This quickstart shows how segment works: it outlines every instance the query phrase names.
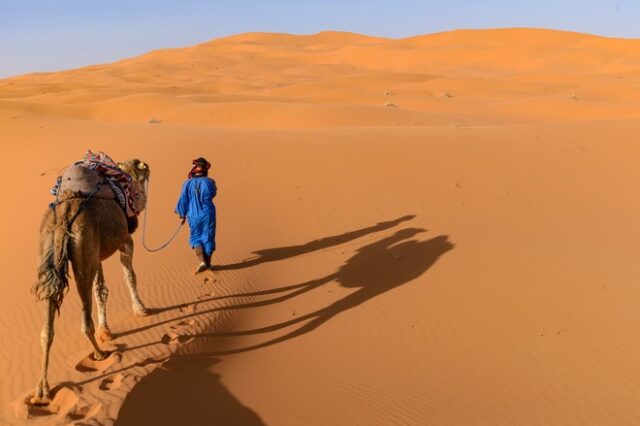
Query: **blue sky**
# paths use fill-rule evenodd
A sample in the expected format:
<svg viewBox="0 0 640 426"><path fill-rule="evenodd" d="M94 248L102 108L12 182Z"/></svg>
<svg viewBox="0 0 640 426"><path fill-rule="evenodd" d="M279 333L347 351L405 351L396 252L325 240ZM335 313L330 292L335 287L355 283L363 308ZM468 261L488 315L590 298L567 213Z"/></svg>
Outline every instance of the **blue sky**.
<svg viewBox="0 0 640 426"><path fill-rule="evenodd" d="M341 30L388 37L404 37L461 28L533 27L571 30L615 37L640 38L640 0L348 0L307 1L303 0L176 0L172 1L158 0L0 0L0 78L35 71L50 71L113 61L159 48L187 46L222 36L251 31L268 31L306 34L326 30Z"/></svg>

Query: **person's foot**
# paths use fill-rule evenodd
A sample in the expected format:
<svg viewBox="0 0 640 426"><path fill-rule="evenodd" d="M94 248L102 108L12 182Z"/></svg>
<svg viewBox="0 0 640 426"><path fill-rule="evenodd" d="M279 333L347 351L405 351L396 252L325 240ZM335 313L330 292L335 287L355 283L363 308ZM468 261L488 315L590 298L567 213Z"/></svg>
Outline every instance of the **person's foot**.
<svg viewBox="0 0 640 426"><path fill-rule="evenodd" d="M196 268L195 274L197 274L205 271L209 269L210 269L210 265L206 264L205 262L201 262L197 269Z"/></svg>

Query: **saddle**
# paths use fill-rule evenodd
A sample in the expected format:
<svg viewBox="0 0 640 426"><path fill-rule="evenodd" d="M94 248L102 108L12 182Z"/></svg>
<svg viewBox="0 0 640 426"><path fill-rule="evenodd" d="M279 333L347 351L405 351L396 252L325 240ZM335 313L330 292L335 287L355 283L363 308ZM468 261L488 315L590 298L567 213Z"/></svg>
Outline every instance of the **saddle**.
<svg viewBox="0 0 640 426"><path fill-rule="evenodd" d="M95 190L99 183L102 184L92 196L96 198L107 199L115 199L116 196L112 188L100 174L95 170L74 164L65 169L59 178L59 184L55 193L61 193L65 191L71 191L83 197L87 197Z"/></svg>
<svg viewBox="0 0 640 426"><path fill-rule="evenodd" d="M84 159L66 168L58 178L56 184L51 191L53 195L57 196L67 191L82 197L90 197L104 199L116 199L128 218L136 217L139 213L136 202L138 196L132 184L131 176L119 168L115 162L108 156L101 152L97 155L88 150Z"/></svg>

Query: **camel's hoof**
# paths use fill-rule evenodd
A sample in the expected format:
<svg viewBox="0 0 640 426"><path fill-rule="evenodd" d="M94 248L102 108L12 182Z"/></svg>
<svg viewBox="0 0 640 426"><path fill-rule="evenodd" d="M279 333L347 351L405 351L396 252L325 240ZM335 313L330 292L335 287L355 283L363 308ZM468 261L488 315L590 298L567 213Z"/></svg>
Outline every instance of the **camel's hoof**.
<svg viewBox="0 0 640 426"><path fill-rule="evenodd" d="M31 397L29 401L31 405L40 406L47 406L51 403L51 399L49 395L46 395L42 396L35 396Z"/></svg>
<svg viewBox="0 0 640 426"><path fill-rule="evenodd" d="M97 334L98 339L102 342L105 342L113 340L113 336L109 329L107 328L100 328Z"/></svg>

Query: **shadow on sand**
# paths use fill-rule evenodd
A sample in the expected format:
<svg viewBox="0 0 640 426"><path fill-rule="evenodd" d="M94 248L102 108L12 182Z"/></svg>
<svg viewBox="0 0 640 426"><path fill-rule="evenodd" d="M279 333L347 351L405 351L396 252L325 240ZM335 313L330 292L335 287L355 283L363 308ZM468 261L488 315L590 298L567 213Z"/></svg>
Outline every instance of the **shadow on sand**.
<svg viewBox="0 0 640 426"><path fill-rule="evenodd" d="M204 418L208 424L225 424L260 425L264 424L257 414L237 400L221 382L219 375L209 371L220 360L215 356L254 350L283 342L313 331L339 314L362 304L421 276L443 255L454 248L447 235L421 240L417 236L427 231L419 228L404 228L387 237L362 247L335 272L317 280L261 291L200 300L199 304L226 297L270 296L268 299L199 311L123 333L129 334L162 324L222 310L237 310L277 304L334 281L355 291L325 307L288 321L249 330L218 333L204 333L194 336L201 339L239 338L291 328L293 329L278 337L256 344L230 349L180 355L166 363L136 386L125 402L116 422L118 426L145 424L163 425L184 424L201 424ZM229 265L220 269L235 269L294 256L346 242L376 231L388 229L413 217L406 216L397 220L385 222L340 236L324 238L304 245L258 251L259 257L240 263Z"/></svg>
<svg viewBox="0 0 640 426"><path fill-rule="evenodd" d="M375 225L342 234L322 238L300 245L264 249L253 252L257 257L233 264L216 266L215 271L236 270L253 266L263 263L282 260L310 253L346 243L369 234L386 230L394 227L406 221L413 219L416 215L407 215L390 221L379 222ZM273 293L279 293L289 289L302 288L303 293L308 284L299 284L289 287L264 291L212 297L164 307L150 307L149 310L152 315L158 314L174 310L178 310L217 300L256 296ZM226 308L218 308L208 311L203 311L193 314L186 315L114 334L115 338L126 336L174 321L220 310L235 309L263 306L265 302L258 302L253 304L241 305L236 305ZM277 298L274 302L281 300Z"/></svg>
<svg viewBox="0 0 640 426"><path fill-rule="evenodd" d="M407 215L397 219L378 223L378 224L342 234L322 238L300 245L273 248L260 250L253 252L255 257L237 263L225 265L218 265L213 269L221 271L242 269L264 263L282 260L309 253L345 243L369 234L393 228L401 223L415 218L415 215Z"/></svg>
<svg viewBox="0 0 640 426"><path fill-rule="evenodd" d="M250 330L231 332L198 334L196 338L245 336L271 332L300 324L296 329L279 337L254 345L225 351L211 352L207 354L212 356L253 350L279 343L294 338L312 331L337 315L362 304L378 296L402 285L422 275L445 253L454 248L447 236L442 235L431 239L420 241L412 238L427 230L415 228L407 228L396 232L396 234L360 248L355 255L339 268L337 272L320 279L268 291L261 293L270 294L279 290L286 291L293 289L294 291L270 300L245 305L233 306L234 309L277 303L309 291L334 280L344 287L356 289L354 292L323 308L288 321Z"/></svg>
<svg viewBox="0 0 640 426"><path fill-rule="evenodd" d="M228 425L261 426L265 424L256 413L236 399L221 382L219 375L210 371L212 366L220 361L215 358L187 355L175 357L139 383L127 397L118 416L116 426L163 425Z"/></svg>

